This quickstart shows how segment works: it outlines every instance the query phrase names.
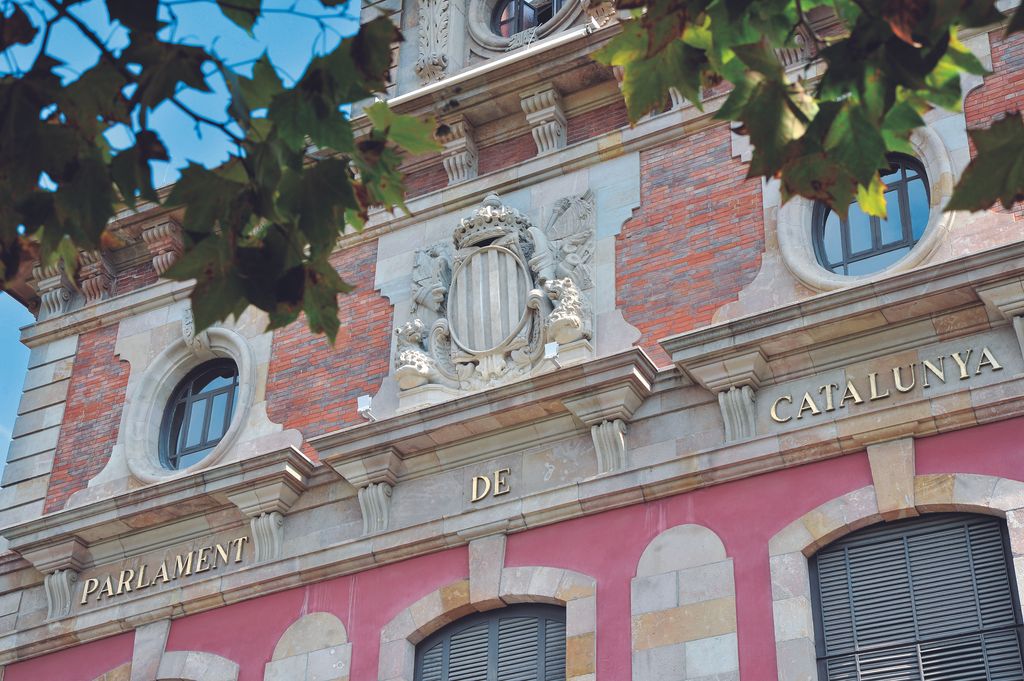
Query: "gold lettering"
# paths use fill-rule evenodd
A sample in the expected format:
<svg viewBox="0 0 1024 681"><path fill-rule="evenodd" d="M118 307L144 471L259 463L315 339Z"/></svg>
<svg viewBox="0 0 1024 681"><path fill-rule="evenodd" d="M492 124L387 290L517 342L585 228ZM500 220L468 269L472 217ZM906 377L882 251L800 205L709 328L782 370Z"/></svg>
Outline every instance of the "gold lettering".
<svg viewBox="0 0 1024 681"><path fill-rule="evenodd" d="M981 354L981 359L979 362L975 375L981 375L982 367L987 365L992 367L992 371L997 371L1002 369L1002 367L995 358L988 348L984 347Z"/></svg>
<svg viewBox="0 0 1024 681"><path fill-rule="evenodd" d="M923 388L929 388L930 384L928 380L928 375L929 371L937 378L945 384L944 369L944 356L941 357L937 358L938 364L938 368L930 360L924 360L922 364L922 372Z"/></svg>
<svg viewBox="0 0 1024 681"><path fill-rule="evenodd" d="M810 411L812 415L817 415L821 413L820 409L815 404L809 392L805 392L803 399L796 418L801 420L805 411Z"/></svg>
<svg viewBox="0 0 1024 681"><path fill-rule="evenodd" d="M235 558L234 562L236 563L241 562L242 558L242 551L244 543L246 542L248 538L247 536L243 536L232 540L231 544L233 545L237 544Z"/></svg>
<svg viewBox="0 0 1024 681"><path fill-rule="evenodd" d="M846 389L840 401L839 406L841 408L845 407L845 402L849 399L853 400L854 404L861 404L863 400L853 383L852 378L848 378Z"/></svg>
<svg viewBox="0 0 1024 681"><path fill-rule="evenodd" d="M471 502L476 502L481 500L489 494L491 485L491 481L489 476L474 476L472 480L472 493ZM482 491L480 489L480 484L484 485Z"/></svg>
<svg viewBox="0 0 1024 681"><path fill-rule="evenodd" d="M95 578L86 579L83 589L82 597L80 603L84 605L87 601L88 596L96 591L99 587L99 581Z"/></svg>
<svg viewBox="0 0 1024 681"><path fill-rule="evenodd" d="M97 596L97 601L101 595L105 595L108 597L112 597L115 595L114 588L111 577L109 575L105 580L99 596Z"/></svg>
<svg viewBox="0 0 1024 681"><path fill-rule="evenodd" d="M135 575L134 570L130 569L125 569L120 572L116 594L116 595L120 595L123 593L127 593L132 591L131 582Z"/></svg>
<svg viewBox="0 0 1024 681"><path fill-rule="evenodd" d="M901 393L905 393L913 389L916 383L916 376L913 365L909 365L911 378L912 379L909 386L904 386L902 382L902 366L893 367L892 371L896 389Z"/></svg>
<svg viewBox="0 0 1024 681"><path fill-rule="evenodd" d="M819 394L824 394L826 398L826 404L825 411L829 412L834 410L833 391L838 391L838 384L825 384L819 390Z"/></svg>
<svg viewBox="0 0 1024 681"><path fill-rule="evenodd" d="M209 559L209 553L212 549L212 547L204 547L198 550L198 558L195 572L197 573L204 572L210 569L211 565L208 563Z"/></svg>
<svg viewBox="0 0 1024 681"><path fill-rule="evenodd" d="M884 394L878 394L877 377L877 373L872 371L869 375L870 393L870 401L886 398L890 396L890 392L887 389Z"/></svg>
<svg viewBox="0 0 1024 681"><path fill-rule="evenodd" d="M151 585L156 583L157 579L162 579L163 583L167 583L171 579L168 574L168 568L165 560L161 565L157 571L156 575L151 582Z"/></svg>
<svg viewBox="0 0 1024 681"><path fill-rule="evenodd" d="M958 352L952 354L951 356L957 364L960 370L960 380L966 380L969 376L967 366L967 362L969 361L972 351L972 350L968 348L966 358L961 358L960 353Z"/></svg>
<svg viewBox="0 0 1024 681"><path fill-rule="evenodd" d="M139 590L150 585L144 581L144 578L147 566L143 563L138 571L136 577L136 583L134 589Z"/></svg>
<svg viewBox="0 0 1024 681"><path fill-rule="evenodd" d="M493 496L498 496L506 494L510 492L510 484L507 477L510 473L510 468L505 468L499 470L494 473L494 491Z"/></svg>
<svg viewBox="0 0 1024 681"><path fill-rule="evenodd" d="M215 547L216 555L214 556L213 565L214 570L217 566L217 558L219 557L225 565L229 562L227 549L220 544L216 544Z"/></svg>
<svg viewBox="0 0 1024 681"><path fill-rule="evenodd" d="M192 574L192 570L193 550L185 554L188 560L183 560L181 553L175 556L175 573L172 578L177 578Z"/></svg>
<svg viewBox="0 0 1024 681"><path fill-rule="evenodd" d="M788 395L783 395L775 400L770 409L770 415L773 420L778 423L785 423L793 419L792 415L785 418L780 418L777 409L780 403L784 401L788 402L790 405L793 402L792 397Z"/></svg>

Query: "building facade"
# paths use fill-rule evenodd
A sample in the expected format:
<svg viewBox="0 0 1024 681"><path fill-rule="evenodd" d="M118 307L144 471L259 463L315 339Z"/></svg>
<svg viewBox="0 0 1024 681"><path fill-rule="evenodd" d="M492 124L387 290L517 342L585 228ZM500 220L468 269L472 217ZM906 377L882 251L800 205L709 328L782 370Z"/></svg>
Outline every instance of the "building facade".
<svg viewBox="0 0 1024 681"><path fill-rule="evenodd" d="M1020 679L1024 528L1024 210L947 213L942 210L972 154L966 131L1024 105L1024 37L1004 38L1000 27L961 36L993 73L966 79L963 112L932 111L912 140L916 155L891 157L888 221L852 212L846 221L801 198L782 205L776 184L746 177L747 141L712 117L727 93L706 91L703 112L684 100L630 128L613 71L589 57L617 31L607 4L475 0L382 0L362 13L391 15L411 39L396 47L393 108L442 115L444 151L408 161L411 215L376 214L365 231L345 237L334 263L356 290L341 300L342 326L334 347L299 323L270 333L256 310L196 334L184 285L160 277L183 248L176 215L156 208L118 217L122 248L83 255L78 283L43 268L20 296L38 317L21 335L32 356L0 492L0 662L3 681L690 681L872 679ZM816 69L812 54L784 54L793 72Z"/></svg>

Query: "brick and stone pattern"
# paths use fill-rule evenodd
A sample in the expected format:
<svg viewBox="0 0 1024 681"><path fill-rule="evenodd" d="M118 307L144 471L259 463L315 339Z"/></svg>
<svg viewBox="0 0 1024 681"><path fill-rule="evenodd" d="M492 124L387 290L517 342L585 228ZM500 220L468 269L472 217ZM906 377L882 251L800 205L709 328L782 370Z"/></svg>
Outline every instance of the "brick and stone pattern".
<svg viewBox="0 0 1024 681"><path fill-rule="evenodd" d="M156 283L158 279L158 275L153 267L151 260L147 260L143 262L118 272L115 279L113 291L114 296L125 294Z"/></svg>
<svg viewBox="0 0 1024 681"><path fill-rule="evenodd" d="M968 129L988 128L996 120L1008 114L1020 115L1024 108L1024 34L1017 33L1005 38L1001 29L988 34L991 50L992 74L984 78L984 85L968 94L964 102L964 108ZM1024 220L1024 202L1018 202L1014 207L1013 213L1016 221ZM973 142L971 146L972 157L975 153ZM1000 206L993 210L1003 212Z"/></svg>
<svg viewBox="0 0 1024 681"><path fill-rule="evenodd" d="M745 180L746 166L731 155L730 130L724 124L695 133L688 137L641 153L641 206L623 228L616 245L617 307L622 309L625 320L643 332L640 344L660 366L670 363L657 341L662 338L710 324L717 309L736 299L741 289L753 280L759 269L765 244L760 180Z"/></svg>
<svg viewBox="0 0 1024 681"><path fill-rule="evenodd" d="M62 509L70 496L87 485L89 480L102 470L117 438L129 371L127 363L119 361L114 350L118 329L116 324L83 333L78 339L78 349L71 375L63 417L43 512L48 513Z"/></svg>
<svg viewBox="0 0 1024 681"><path fill-rule="evenodd" d="M537 155L537 148L531 133L526 133L480 149L479 154L479 174L483 175L521 163Z"/></svg>
<svg viewBox="0 0 1024 681"><path fill-rule="evenodd" d="M665 530L652 540L639 559L636 576L631 582L632 647L633 681L687 681L701 679L720 681L739 681L739 673L735 587L733 563L719 537L710 529L696 524L684 524Z"/></svg>
<svg viewBox="0 0 1024 681"><path fill-rule="evenodd" d="M569 117L567 124L567 143L571 145L618 129L628 125L629 121L624 101L618 100L613 103L584 113Z"/></svg>
<svg viewBox="0 0 1024 681"><path fill-rule="evenodd" d="M355 287L353 291L339 297L339 317L341 324L333 347L325 337L312 334L303 315L290 326L274 331L266 391L269 418L273 421L301 431L306 439L364 421L357 412L357 399L360 395L376 393L388 371L392 334L392 309L388 301L373 289L376 264L377 241L370 241L343 249L332 257L332 262L346 281Z"/></svg>
<svg viewBox="0 0 1024 681"><path fill-rule="evenodd" d="M78 336L71 336L33 348L30 353L27 372L2 479L0 493L0 528L39 517L44 512L44 501L51 483L51 472L64 418L78 343Z"/></svg>
<svg viewBox="0 0 1024 681"><path fill-rule="evenodd" d="M335 615L325 612L315 612L303 616L288 627L275 647L270 662L265 666L264 681L348 681L352 649L343 624Z"/></svg>

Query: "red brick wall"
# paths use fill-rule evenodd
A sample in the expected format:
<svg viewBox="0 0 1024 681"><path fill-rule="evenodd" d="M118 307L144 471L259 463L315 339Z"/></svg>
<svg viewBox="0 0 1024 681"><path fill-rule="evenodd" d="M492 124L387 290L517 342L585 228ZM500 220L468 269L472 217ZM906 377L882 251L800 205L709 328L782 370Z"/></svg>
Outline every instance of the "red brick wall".
<svg viewBox="0 0 1024 681"><path fill-rule="evenodd" d="M1024 108L1024 34L1016 33L1004 40L1002 28L989 33L992 62L992 75L986 77L983 86L971 92L965 100L964 108L968 129L988 128L994 120L1008 114L1019 115ZM1024 201L1016 205L1013 212L1016 220L1024 219ZM971 149L973 157L975 151L972 142ZM994 210L1004 212L998 205Z"/></svg>
<svg viewBox="0 0 1024 681"><path fill-rule="evenodd" d="M760 180L745 180L746 165L731 156L730 135L727 125L718 125L674 142L640 153L641 192L640 205L617 239L616 257L617 303L627 320L642 332L640 343L659 365L668 365L668 356L656 343L661 338L709 324L715 311L732 300L759 270L764 241Z"/></svg>
<svg viewBox="0 0 1024 681"><path fill-rule="evenodd" d="M118 273L114 284L113 295L118 295L132 291L155 283L158 279L156 272L151 261L147 259L146 261Z"/></svg>
<svg viewBox="0 0 1024 681"><path fill-rule="evenodd" d="M537 155L537 147L530 132L498 143L479 150L478 170L481 175L512 166L523 162Z"/></svg>
<svg viewBox="0 0 1024 681"><path fill-rule="evenodd" d="M612 104L567 119L567 144L572 144L595 137L628 125L629 121L625 105L622 100L618 100Z"/></svg>
<svg viewBox="0 0 1024 681"><path fill-rule="evenodd" d="M269 415L272 421L300 430L306 439L364 421L356 412L357 396L376 393L388 371L393 314L390 302L373 289L376 263L377 241L369 241L340 251L333 256L333 263L345 280L356 287L354 291L339 298L340 329L333 348L324 337L310 334L304 316L288 327L274 331L266 392Z"/></svg>
<svg viewBox="0 0 1024 681"><path fill-rule="evenodd" d="M73 493L86 487L89 480L99 473L106 464L117 437L129 371L128 363L119 361L113 352L119 326L111 325L81 334L72 372L63 420L56 449L53 468L44 505L44 513L60 510Z"/></svg>
<svg viewBox="0 0 1024 681"><path fill-rule="evenodd" d="M439 156L435 163L414 173L406 174L406 191L407 197L414 197L444 188L448 183L448 177Z"/></svg>

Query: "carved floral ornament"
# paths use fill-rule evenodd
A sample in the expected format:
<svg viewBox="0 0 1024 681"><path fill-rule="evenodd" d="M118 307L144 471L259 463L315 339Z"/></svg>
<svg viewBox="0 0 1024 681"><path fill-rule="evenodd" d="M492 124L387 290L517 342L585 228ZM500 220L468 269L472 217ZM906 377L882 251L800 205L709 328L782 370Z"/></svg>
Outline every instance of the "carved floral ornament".
<svg viewBox="0 0 1024 681"><path fill-rule="evenodd" d="M456 391L478 390L506 383L542 369L545 343L557 342L560 347L581 347L589 354L592 323L590 296L593 286L591 262L594 248L594 199L589 191L581 196L562 199L555 204L543 229L533 224L529 218L491 194L454 229L452 239L415 252L410 319L396 329L398 340L394 374L402 392L430 385Z"/></svg>

